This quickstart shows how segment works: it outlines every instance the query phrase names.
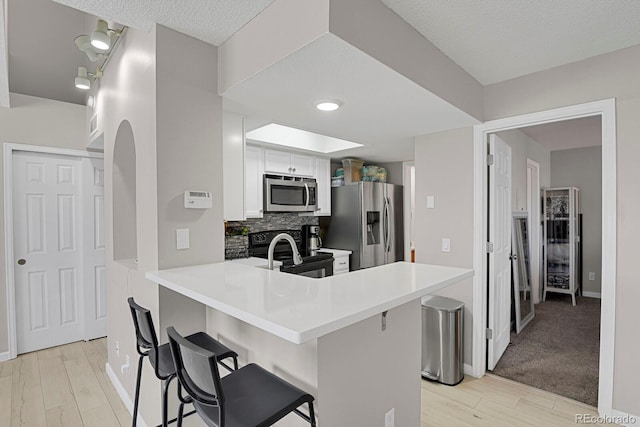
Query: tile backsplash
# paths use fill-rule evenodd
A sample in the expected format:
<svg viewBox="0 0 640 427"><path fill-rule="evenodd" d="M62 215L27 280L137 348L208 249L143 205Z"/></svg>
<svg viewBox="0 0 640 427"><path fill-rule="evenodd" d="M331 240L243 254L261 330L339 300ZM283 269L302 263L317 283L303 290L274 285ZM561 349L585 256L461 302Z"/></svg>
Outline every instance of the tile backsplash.
<svg viewBox="0 0 640 427"><path fill-rule="evenodd" d="M298 216L297 214L285 213L265 213L263 218L248 219L245 221L230 221L226 223L227 230L241 230L246 227L248 233L263 231L285 229L301 229L303 225L318 225L319 221L318 217L310 216ZM248 256L248 237L245 235L225 235L225 258L230 259L243 258Z"/></svg>

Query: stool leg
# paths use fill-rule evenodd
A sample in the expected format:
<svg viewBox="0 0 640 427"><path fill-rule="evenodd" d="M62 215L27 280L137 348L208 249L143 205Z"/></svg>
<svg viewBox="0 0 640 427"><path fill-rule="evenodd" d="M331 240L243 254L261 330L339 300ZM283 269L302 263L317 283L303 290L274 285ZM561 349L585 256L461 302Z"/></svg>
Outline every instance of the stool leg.
<svg viewBox="0 0 640 427"><path fill-rule="evenodd" d="M184 403L181 402L179 406L178 414L177 419L177 427L182 427L183 416L184 408Z"/></svg>
<svg viewBox="0 0 640 427"><path fill-rule="evenodd" d="M309 414L311 427L316 427L316 423L314 411L313 402L309 402L308 404L309 408Z"/></svg>
<svg viewBox="0 0 640 427"><path fill-rule="evenodd" d="M137 423L138 406L139 402L140 386L141 381L142 369L143 360L144 356L140 356L139 358L137 376L136 383L136 387L134 401L133 417L132 422L132 427L136 427Z"/></svg>
<svg viewBox="0 0 640 427"><path fill-rule="evenodd" d="M168 427L168 391L171 380L174 378L173 376L162 382L162 427Z"/></svg>

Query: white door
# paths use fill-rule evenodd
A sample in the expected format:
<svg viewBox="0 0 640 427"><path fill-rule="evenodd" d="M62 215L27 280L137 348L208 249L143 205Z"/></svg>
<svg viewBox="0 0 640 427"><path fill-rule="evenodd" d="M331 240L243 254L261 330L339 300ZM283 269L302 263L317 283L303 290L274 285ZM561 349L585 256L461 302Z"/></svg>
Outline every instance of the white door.
<svg viewBox="0 0 640 427"><path fill-rule="evenodd" d="M83 158L82 162L83 178L83 239L84 247L83 254L85 302L84 306L85 340L93 339L106 336L107 329L106 320L106 283L104 217L104 160L100 158Z"/></svg>
<svg viewBox="0 0 640 427"><path fill-rule="evenodd" d="M492 371L510 342L511 284L511 148L503 141L494 135L490 135L489 146L489 153L493 155L493 164L489 168L489 241L493 243L493 250L489 252L489 264L488 283L489 295L488 326L492 333L492 337L488 342L488 369Z"/></svg>
<svg viewBox="0 0 640 427"><path fill-rule="evenodd" d="M291 153L291 165L292 169L291 173L302 176L310 176L310 177L315 175L315 157Z"/></svg>
<svg viewBox="0 0 640 427"><path fill-rule="evenodd" d="M315 169L316 173L315 176L317 183L317 203L318 209L315 213L316 216L331 216L331 183L330 160L323 158L315 158Z"/></svg>
<svg viewBox="0 0 640 427"><path fill-rule="evenodd" d="M17 333L17 353L28 352L82 339L84 335L82 303L83 299L82 288L83 275L82 260L82 229L80 223L82 216L81 193L81 162L79 158L21 152L14 154L13 165L14 254L16 259L15 270L15 282Z"/></svg>

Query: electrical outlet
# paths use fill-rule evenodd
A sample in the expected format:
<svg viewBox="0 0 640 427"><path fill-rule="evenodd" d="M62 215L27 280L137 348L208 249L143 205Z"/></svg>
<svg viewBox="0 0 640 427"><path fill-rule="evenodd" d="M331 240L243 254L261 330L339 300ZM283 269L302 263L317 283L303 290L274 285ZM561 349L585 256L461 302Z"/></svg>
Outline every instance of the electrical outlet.
<svg viewBox="0 0 640 427"><path fill-rule="evenodd" d="M449 238L448 238L443 238L442 241L442 252L450 253L451 243Z"/></svg>
<svg viewBox="0 0 640 427"><path fill-rule="evenodd" d="M119 358L120 352L119 354L120 350L119 341L116 341L115 344L115 349L117 357Z"/></svg>
<svg viewBox="0 0 640 427"><path fill-rule="evenodd" d="M392 408L385 414L385 427L394 427L394 414L395 410L396 409Z"/></svg>
<svg viewBox="0 0 640 427"><path fill-rule="evenodd" d="M595 272L589 272L588 274L588 278L590 281L594 281L595 279Z"/></svg>

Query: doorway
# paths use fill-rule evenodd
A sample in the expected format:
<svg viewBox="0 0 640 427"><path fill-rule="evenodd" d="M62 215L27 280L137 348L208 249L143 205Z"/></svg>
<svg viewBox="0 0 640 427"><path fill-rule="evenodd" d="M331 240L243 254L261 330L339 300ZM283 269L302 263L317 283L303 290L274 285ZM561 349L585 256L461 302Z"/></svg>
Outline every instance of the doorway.
<svg viewBox="0 0 640 427"><path fill-rule="evenodd" d="M474 319L473 356L473 366L474 376L483 376L486 371L486 358L489 337L486 330L487 320L487 284L488 280L487 253L487 199L488 179L486 175L487 162L486 143L489 134L507 130L583 117L600 116L602 121L602 234L603 238L602 265L601 333L600 346L598 409L601 414L610 414L612 408L615 301L616 219L616 169L615 100L607 100L487 122L474 128L475 173L474 224L474 268L476 273L474 279Z"/></svg>
<svg viewBox="0 0 640 427"><path fill-rule="evenodd" d="M5 237L7 288L7 310L9 322L9 359L20 354L80 340L88 340L106 335L106 297L104 211L104 170L102 154L13 144L4 144L5 212Z"/></svg>

